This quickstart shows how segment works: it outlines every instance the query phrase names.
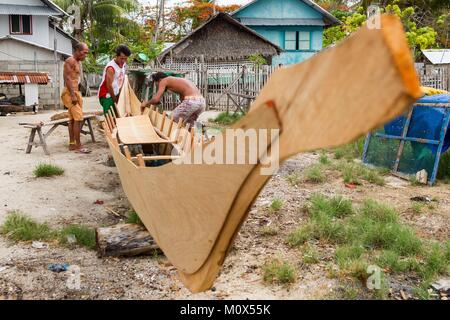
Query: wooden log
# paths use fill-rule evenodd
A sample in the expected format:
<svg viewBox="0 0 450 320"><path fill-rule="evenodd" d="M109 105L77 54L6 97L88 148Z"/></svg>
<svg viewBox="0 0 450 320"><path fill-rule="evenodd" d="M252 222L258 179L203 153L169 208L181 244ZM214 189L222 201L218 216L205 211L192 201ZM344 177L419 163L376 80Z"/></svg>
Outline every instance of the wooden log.
<svg viewBox="0 0 450 320"><path fill-rule="evenodd" d="M0 107L0 111L3 112L7 113L18 112L32 112L33 110L33 106L15 105L1 105Z"/></svg>
<svg viewBox="0 0 450 320"><path fill-rule="evenodd" d="M96 228L96 237L98 256L100 257L115 256L134 256L144 254L153 254L155 251L160 249L148 232L143 226L136 224L119 224L114 226L101 228Z"/></svg>

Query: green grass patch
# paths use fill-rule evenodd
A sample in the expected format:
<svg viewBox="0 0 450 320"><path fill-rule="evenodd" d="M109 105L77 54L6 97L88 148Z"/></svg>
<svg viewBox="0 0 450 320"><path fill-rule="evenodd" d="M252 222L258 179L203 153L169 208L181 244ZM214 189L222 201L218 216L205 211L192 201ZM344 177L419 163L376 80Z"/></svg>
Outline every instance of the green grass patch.
<svg viewBox="0 0 450 320"><path fill-rule="evenodd" d="M242 117L243 119L244 114L238 112L234 113L230 113L224 112L222 113L220 113L212 122L222 125L228 126L233 124L240 120Z"/></svg>
<svg viewBox="0 0 450 320"><path fill-rule="evenodd" d="M416 177L417 176L413 175L411 177L410 175L409 181L412 186L423 186L424 184L419 181Z"/></svg>
<svg viewBox="0 0 450 320"><path fill-rule="evenodd" d="M264 226L261 230L261 235L265 237L267 237L274 236L278 234L279 230L277 227L271 226Z"/></svg>
<svg viewBox="0 0 450 320"><path fill-rule="evenodd" d="M323 166L319 164L317 164L309 167L305 169L304 176L305 174L305 180L314 183L322 183L326 181L326 175L325 175Z"/></svg>
<svg viewBox="0 0 450 320"><path fill-rule="evenodd" d="M346 162L342 161L337 164L336 168L340 171L343 176L344 182L357 185L361 185L361 180L364 180L370 183L381 186L385 185L385 180L383 175L386 174L385 170L377 169L373 169L361 164L352 162Z"/></svg>
<svg viewBox="0 0 450 320"><path fill-rule="evenodd" d="M421 289L424 284L429 283L439 275L448 274L450 263L450 241L442 244L422 239L416 235L413 229L403 223L395 209L385 204L369 199L364 200L360 206L355 208L351 202L340 196L330 197L313 194L306 209L310 216L308 222L289 234L286 242L290 246L295 247L303 245L311 240L317 240L336 245L335 262L339 268L339 274L352 277L364 281L368 278L367 267L373 264L388 270L393 273L411 272L416 274L423 283L416 290L424 295L425 291ZM386 299L388 292L387 283L382 284L381 288L370 293L375 298Z"/></svg>
<svg viewBox="0 0 450 320"><path fill-rule="evenodd" d="M59 242L64 245L70 245L74 244L85 247L89 249L95 249L96 245L95 230L82 225L75 224L71 224L64 227L60 230L59 235ZM76 242L70 243L70 237Z"/></svg>
<svg viewBox="0 0 450 320"><path fill-rule="evenodd" d="M278 198L274 198L276 199L273 199L268 209L271 214L276 213L280 211L283 206L284 203L282 199Z"/></svg>
<svg viewBox="0 0 450 320"><path fill-rule="evenodd" d="M425 206L421 203L415 202L414 201L411 207L412 212L416 214L420 214L423 213L423 210Z"/></svg>
<svg viewBox="0 0 450 320"><path fill-rule="evenodd" d="M359 259L364 254L365 250L365 248L359 245L344 245L337 248L335 254L336 261L339 267L343 269L344 268L348 266L351 262Z"/></svg>
<svg viewBox="0 0 450 320"><path fill-rule="evenodd" d="M301 181L301 177L299 173L295 172L294 172L290 174L285 176L286 181L292 186L297 186Z"/></svg>
<svg viewBox="0 0 450 320"><path fill-rule="evenodd" d="M289 263L285 261L282 261L278 259L274 259L263 266L263 277L264 281L271 283L287 284L295 282L296 274L295 268Z"/></svg>
<svg viewBox="0 0 450 320"><path fill-rule="evenodd" d="M80 225L75 224L66 226L59 230L52 229L47 223L39 223L24 214L17 211L13 211L7 215L4 223L0 228L0 233L4 235L8 238L14 241L46 241L59 240L59 243L65 245L75 244L86 247L90 249L94 249L96 245L95 232L93 229ZM74 239L74 243L70 242L69 238Z"/></svg>
<svg viewBox="0 0 450 320"><path fill-rule="evenodd" d="M329 198L319 194L314 194L310 200L310 205L308 208L309 213L313 215L318 215L321 213L323 213L330 217L342 217L350 215L354 212L353 206L351 200L345 198L339 195Z"/></svg>
<svg viewBox="0 0 450 320"><path fill-rule="evenodd" d="M331 164L331 162L327 155L328 154L322 153L321 154L319 160L319 162L323 165L327 165Z"/></svg>
<svg viewBox="0 0 450 320"><path fill-rule="evenodd" d="M134 210L130 210L127 216L126 222L129 223L134 224L138 224L143 225L143 224L138 215Z"/></svg>
<svg viewBox="0 0 450 320"><path fill-rule="evenodd" d="M365 137L362 137L357 140L353 142L336 148L331 151L335 154L334 155L335 159L343 159L352 160L356 158L360 159L362 156L363 151L364 147Z"/></svg>
<svg viewBox="0 0 450 320"><path fill-rule="evenodd" d="M424 256L423 263L419 266L417 271L420 277L427 280L431 280L435 275L440 274L446 273L449 269L450 261L447 257L446 248L442 248L440 244L436 243L431 245L431 247L426 249Z"/></svg>
<svg viewBox="0 0 450 320"><path fill-rule="evenodd" d="M64 169L56 165L52 164L39 163L35 168L33 172L34 176L37 177L49 177L62 175L64 173Z"/></svg>
<svg viewBox="0 0 450 320"><path fill-rule="evenodd" d="M23 214L18 211L13 211L8 214L3 224L0 229L0 232L5 235L10 239L16 241L48 240L54 237L54 233L50 227L45 223L39 223L35 221L29 217Z"/></svg>
<svg viewBox="0 0 450 320"><path fill-rule="evenodd" d="M313 238L314 234L314 226L310 223L306 224L308 225L299 228L289 234L286 241L288 245L292 247L296 247L301 245L305 243L307 241Z"/></svg>
<svg viewBox="0 0 450 320"><path fill-rule="evenodd" d="M304 263L309 264L315 264L319 262L320 260L320 256L318 251L314 246L307 244L302 250L302 259Z"/></svg>

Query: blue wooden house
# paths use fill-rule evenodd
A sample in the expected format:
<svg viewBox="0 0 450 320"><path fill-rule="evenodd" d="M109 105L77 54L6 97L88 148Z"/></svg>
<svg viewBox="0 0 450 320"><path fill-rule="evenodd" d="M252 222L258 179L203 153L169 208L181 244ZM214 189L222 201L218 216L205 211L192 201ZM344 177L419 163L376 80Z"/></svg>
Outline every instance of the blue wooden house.
<svg viewBox="0 0 450 320"><path fill-rule="evenodd" d="M272 65L284 64L283 65L298 63L305 60L313 55L322 49L323 37L324 28L331 26L340 24L341 22L327 11L310 0L255 0L243 6L232 14L233 18L252 29L273 43L285 50L282 54L272 59Z"/></svg>

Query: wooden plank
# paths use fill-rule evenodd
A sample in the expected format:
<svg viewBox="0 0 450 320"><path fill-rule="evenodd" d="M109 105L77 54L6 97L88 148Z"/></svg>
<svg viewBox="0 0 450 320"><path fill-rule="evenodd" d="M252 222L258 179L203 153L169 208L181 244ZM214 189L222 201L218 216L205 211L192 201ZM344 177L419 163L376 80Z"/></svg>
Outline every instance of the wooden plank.
<svg viewBox="0 0 450 320"><path fill-rule="evenodd" d="M125 144L144 144L165 143L169 143L168 141L163 139L157 134L148 117L144 115L145 116L138 116L122 118L117 118L118 133L121 141Z"/></svg>
<svg viewBox="0 0 450 320"><path fill-rule="evenodd" d="M159 160L172 160L179 159L180 157L180 156L162 155L160 156L142 156L142 158L144 161ZM139 160L137 156L135 157L131 157L130 161L131 160Z"/></svg>
<svg viewBox="0 0 450 320"><path fill-rule="evenodd" d="M128 146L124 146L123 149L124 149L124 153L126 157L128 160L132 160L131 154L129 150Z"/></svg>
<svg viewBox="0 0 450 320"><path fill-rule="evenodd" d="M145 162L143 158L143 155L142 154L138 154L136 158L137 158L138 165L141 167L145 167Z"/></svg>

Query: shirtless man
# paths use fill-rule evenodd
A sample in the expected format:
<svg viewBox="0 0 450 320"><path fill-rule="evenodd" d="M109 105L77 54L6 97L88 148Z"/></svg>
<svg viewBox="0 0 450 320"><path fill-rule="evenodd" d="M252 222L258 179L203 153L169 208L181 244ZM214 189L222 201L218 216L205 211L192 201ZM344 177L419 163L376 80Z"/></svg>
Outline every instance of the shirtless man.
<svg viewBox="0 0 450 320"><path fill-rule="evenodd" d="M67 59L64 64L64 71L63 73L65 85L61 95L61 99L63 103L68 110L69 116L69 135L70 139L69 150L75 150L81 153L90 153L88 149L82 147L80 139L81 125L83 121L83 116L82 107L83 103L82 96L78 89L78 85L80 80L80 61L84 61L89 51L88 46L84 43L78 43L74 48L74 52L72 56Z"/></svg>
<svg viewBox="0 0 450 320"><path fill-rule="evenodd" d="M189 123L192 127L199 116L205 109L206 103L204 98L197 87L193 83L186 79L168 76L162 72L158 72L152 76L153 81L157 84L158 90L152 99L142 104L142 109L151 105L155 105L159 103L165 90L169 90L178 94L179 94L182 101L180 105L173 110L173 117L175 122L182 118L184 123Z"/></svg>

